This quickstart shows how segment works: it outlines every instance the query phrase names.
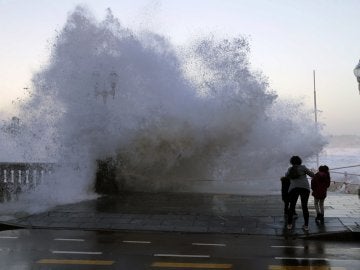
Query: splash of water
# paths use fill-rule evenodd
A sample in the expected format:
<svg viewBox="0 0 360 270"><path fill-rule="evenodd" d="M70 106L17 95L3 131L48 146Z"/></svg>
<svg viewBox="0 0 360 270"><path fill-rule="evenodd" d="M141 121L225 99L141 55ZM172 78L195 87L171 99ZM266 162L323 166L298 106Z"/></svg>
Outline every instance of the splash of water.
<svg viewBox="0 0 360 270"><path fill-rule="evenodd" d="M321 150L324 140L314 128L311 120L300 104L290 101L279 100L274 92L270 91L265 78L259 73L251 71L248 59L249 44L243 37L221 40L211 37L195 41L186 48L177 50L163 37L155 33L145 32L138 34L122 26L109 9L105 19L98 23L87 10L78 7L70 16L53 45L49 64L33 77L32 97L21 105L19 134L11 137L22 161L50 161L59 164L58 175L53 175L48 188L57 203L79 199L92 192L96 168L96 160L112 157L117 163L118 180L137 187L158 189L183 186L196 180L212 180L245 183L239 192L246 192L246 186L258 190L265 190L274 183L271 177L282 174L290 156L296 154L306 158ZM49 192L42 190L43 198ZM62 195L72 191L69 196ZM266 186L261 179L266 179Z"/></svg>

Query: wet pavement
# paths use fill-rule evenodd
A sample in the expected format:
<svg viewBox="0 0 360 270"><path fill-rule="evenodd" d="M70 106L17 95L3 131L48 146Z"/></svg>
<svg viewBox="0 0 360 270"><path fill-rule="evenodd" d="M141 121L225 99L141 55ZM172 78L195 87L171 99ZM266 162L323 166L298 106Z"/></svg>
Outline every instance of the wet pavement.
<svg viewBox="0 0 360 270"><path fill-rule="evenodd" d="M164 193L131 193L113 197L105 197L73 204L62 205L42 213L10 219L0 222L4 225L28 228L66 229L86 230L133 231L154 231L204 233L224 233L233 234L308 237L332 235L339 237L358 237L360 225L360 201L358 195L352 195L332 193L328 196L325 202L325 222L324 226L319 226L314 222L315 213L312 196L309 201L310 219L310 232L304 232L301 228L303 222L302 213L298 202L297 211L299 215L295 222L295 228L291 231L285 229L283 213L283 204L279 195L259 196L250 196L226 194Z"/></svg>
<svg viewBox="0 0 360 270"><path fill-rule="evenodd" d="M253 235L215 234L201 234L154 232L93 231L73 230L21 229L23 230L9 230L0 232L0 255L1 269L31 270L58 269L109 270L178 269L239 269L256 270L260 269L281 270L358 270L360 259L360 244L355 241L324 241Z"/></svg>

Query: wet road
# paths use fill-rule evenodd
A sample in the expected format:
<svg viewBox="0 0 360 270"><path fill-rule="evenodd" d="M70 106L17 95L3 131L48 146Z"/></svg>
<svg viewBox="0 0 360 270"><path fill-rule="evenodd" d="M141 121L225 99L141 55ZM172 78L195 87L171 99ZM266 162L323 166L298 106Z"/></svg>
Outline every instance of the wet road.
<svg viewBox="0 0 360 270"><path fill-rule="evenodd" d="M327 269L340 270L358 270L360 265L360 243L354 242L332 242L296 239L286 239L278 237L202 234L111 232L102 232L70 230L14 230L0 232L0 261L1 269L11 270L50 269L75 269L79 270L106 269L122 269L126 270L149 269L254 269L285 270L302 269L323 270Z"/></svg>

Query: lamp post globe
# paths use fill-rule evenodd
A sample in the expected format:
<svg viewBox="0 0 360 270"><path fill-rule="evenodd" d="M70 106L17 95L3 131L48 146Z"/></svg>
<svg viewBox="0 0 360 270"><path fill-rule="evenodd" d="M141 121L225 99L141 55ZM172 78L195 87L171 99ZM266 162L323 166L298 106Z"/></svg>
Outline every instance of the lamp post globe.
<svg viewBox="0 0 360 270"><path fill-rule="evenodd" d="M359 62L355 68L354 69L354 74L357 79L358 83L359 95L360 93L360 59Z"/></svg>

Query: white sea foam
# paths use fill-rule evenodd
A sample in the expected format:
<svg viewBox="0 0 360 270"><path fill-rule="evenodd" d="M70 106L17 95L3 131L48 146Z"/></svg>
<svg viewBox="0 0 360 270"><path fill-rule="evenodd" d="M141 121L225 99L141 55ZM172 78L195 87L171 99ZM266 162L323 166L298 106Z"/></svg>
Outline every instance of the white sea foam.
<svg viewBox="0 0 360 270"><path fill-rule="evenodd" d="M35 197L60 203L73 201L85 198L92 193L96 169L96 160L110 157L116 160L118 180L146 190L180 189L184 186L191 189L191 183L204 179L225 182L237 181L243 183L239 192L272 190L279 183L278 178L288 165L289 156L296 155L306 158L313 156L322 149L326 141L315 129L310 115L299 102L279 99L269 87L264 76L251 70L248 58L249 45L244 38L221 39L212 36L196 40L186 48L175 49L167 39L160 35L148 32L136 33L122 26L109 9L105 19L99 22L85 9L77 7L54 42L49 63L38 73L33 76L32 97L21 105L17 133L1 132L1 159L7 161L9 151L4 140L14 154L11 160L55 162L60 166L47 187L38 190ZM115 90L114 98L111 91L113 86Z"/></svg>

